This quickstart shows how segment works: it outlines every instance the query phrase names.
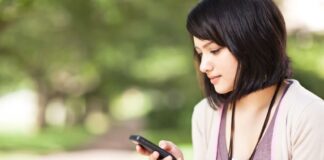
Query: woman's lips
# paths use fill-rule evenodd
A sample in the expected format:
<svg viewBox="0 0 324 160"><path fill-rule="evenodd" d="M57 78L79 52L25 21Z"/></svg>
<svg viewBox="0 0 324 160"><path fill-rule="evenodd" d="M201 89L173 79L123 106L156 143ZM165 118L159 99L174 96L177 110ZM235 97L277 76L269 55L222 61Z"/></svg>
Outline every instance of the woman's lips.
<svg viewBox="0 0 324 160"><path fill-rule="evenodd" d="M210 82L215 85L219 80L221 76L222 75L220 75L216 76L210 77Z"/></svg>

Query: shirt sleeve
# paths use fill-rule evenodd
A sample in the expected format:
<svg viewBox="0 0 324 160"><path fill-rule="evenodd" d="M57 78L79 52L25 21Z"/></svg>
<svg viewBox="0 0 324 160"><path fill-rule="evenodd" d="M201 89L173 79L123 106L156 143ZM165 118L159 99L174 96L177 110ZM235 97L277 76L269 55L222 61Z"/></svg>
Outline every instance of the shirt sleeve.
<svg viewBox="0 0 324 160"><path fill-rule="evenodd" d="M204 108L202 107L205 107L201 101L200 103L195 106L194 111L192 115L192 136L193 152L193 156L194 156L193 160L205 160L207 150L206 146L204 130L204 124L203 119L204 115Z"/></svg>
<svg viewBox="0 0 324 160"><path fill-rule="evenodd" d="M318 100L313 102L305 108L303 112L298 116L298 121L295 128L295 132L292 136L292 151L291 155L293 160L300 160L311 159L324 160L324 104L323 100Z"/></svg>

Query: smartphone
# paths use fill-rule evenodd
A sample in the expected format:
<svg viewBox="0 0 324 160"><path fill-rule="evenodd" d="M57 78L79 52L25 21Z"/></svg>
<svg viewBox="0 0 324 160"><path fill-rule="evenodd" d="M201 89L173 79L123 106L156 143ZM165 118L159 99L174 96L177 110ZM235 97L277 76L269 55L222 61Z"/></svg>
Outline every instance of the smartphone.
<svg viewBox="0 0 324 160"><path fill-rule="evenodd" d="M159 153L159 157L158 160L162 160L164 158L168 156L171 156L172 158L172 160L176 160L176 159L173 155L156 145L143 137L139 135L132 135L128 138L135 144L137 144L141 146L148 151L152 153L155 151L157 151Z"/></svg>

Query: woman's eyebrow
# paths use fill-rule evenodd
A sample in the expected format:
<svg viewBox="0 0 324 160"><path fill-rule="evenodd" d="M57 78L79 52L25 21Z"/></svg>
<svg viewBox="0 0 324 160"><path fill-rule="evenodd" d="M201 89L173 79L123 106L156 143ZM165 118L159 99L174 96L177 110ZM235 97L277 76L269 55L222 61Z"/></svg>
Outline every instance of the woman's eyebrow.
<svg viewBox="0 0 324 160"><path fill-rule="evenodd" d="M205 48L214 42L210 41L208 42L201 47ZM195 46L196 49L201 49L197 46Z"/></svg>

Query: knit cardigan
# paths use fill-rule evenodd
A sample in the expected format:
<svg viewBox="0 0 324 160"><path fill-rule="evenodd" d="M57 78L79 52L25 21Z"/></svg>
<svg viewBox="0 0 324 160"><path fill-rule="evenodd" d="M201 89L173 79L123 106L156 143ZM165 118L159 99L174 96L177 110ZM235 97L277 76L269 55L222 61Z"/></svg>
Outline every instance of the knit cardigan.
<svg viewBox="0 0 324 160"><path fill-rule="evenodd" d="M281 101L276 120L273 133L271 160L324 160L324 101L300 85L300 84L297 80L289 79L292 83L285 94ZM194 160L216 160L218 139L221 114L223 109L213 110L208 104L207 99L204 99L195 106L192 118L192 139Z"/></svg>

